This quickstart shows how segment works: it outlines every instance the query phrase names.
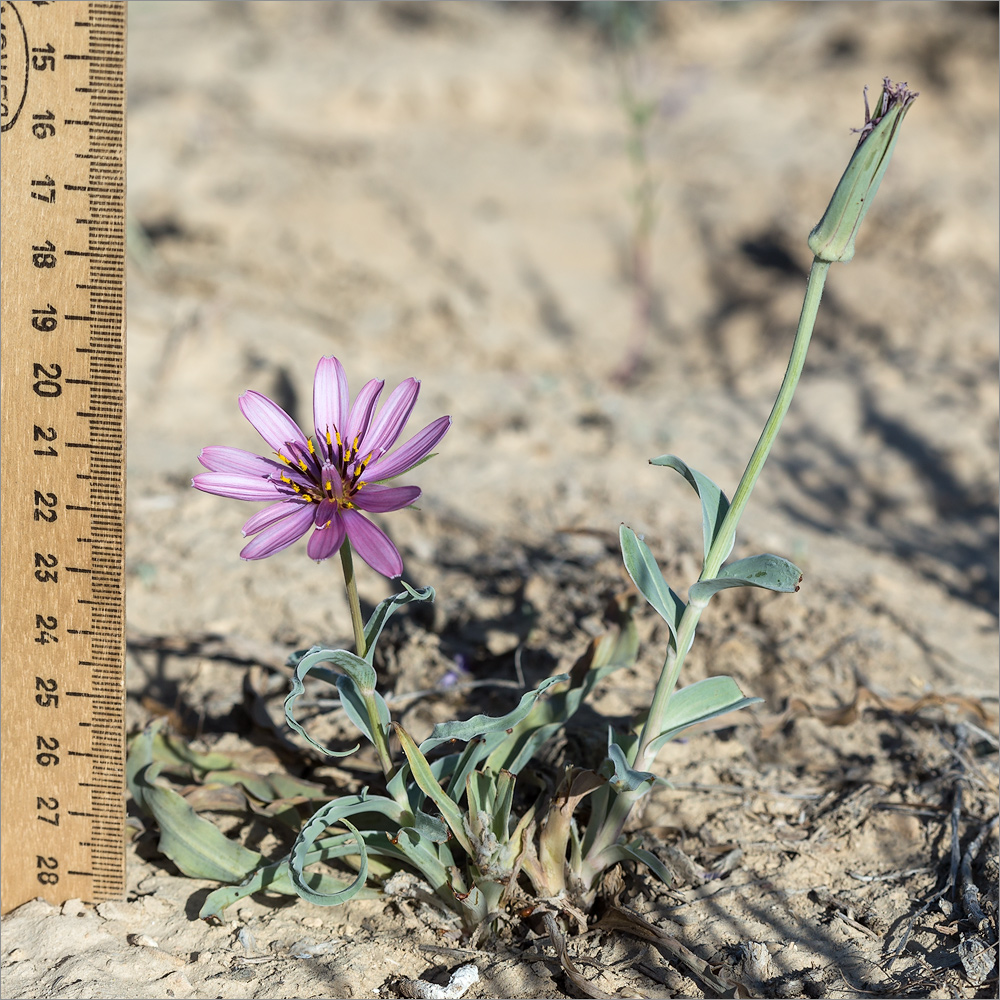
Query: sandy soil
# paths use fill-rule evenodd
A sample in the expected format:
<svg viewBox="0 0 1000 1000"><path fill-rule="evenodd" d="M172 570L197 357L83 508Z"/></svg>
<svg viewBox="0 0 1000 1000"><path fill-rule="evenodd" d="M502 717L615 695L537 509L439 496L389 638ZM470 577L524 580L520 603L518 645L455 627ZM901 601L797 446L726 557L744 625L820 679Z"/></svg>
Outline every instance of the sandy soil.
<svg viewBox="0 0 1000 1000"><path fill-rule="evenodd" d="M659 209L649 248L646 337L637 341L627 130L612 57L588 4L138 3L130 4L129 190L134 229L129 291L129 731L165 713L183 737L344 788L359 780L349 761L324 770L305 754L290 760L264 723L279 716L285 655L310 643L350 644L350 622L333 563L312 564L300 546L261 564L237 559L247 507L190 489L204 444L258 445L235 400L247 387L266 392L309 421L311 376L319 355L339 355L353 380L422 378L414 428L447 411L455 420L438 458L413 478L425 489L419 510L384 519L405 557L407 580L438 589L434 614L404 616L378 662L385 694L438 690L400 703L404 723L420 736L438 719L509 707L509 688L442 693L442 679L460 664L473 680L537 680L581 655L609 597L629 590L614 540L622 520L643 533L678 590L698 574L698 503L682 480L646 459L672 451L733 490L780 383L810 261L806 243L853 148L849 127L862 124L861 88L888 75L920 91L852 264L834 267L804 381L742 526L736 554L778 551L806 571L797 596L745 591L720 596L706 614L686 680L727 672L766 703L660 757L674 788L656 793L640 822L678 877L668 891L640 871L622 871L616 899L691 950L743 996L996 997L996 828L970 860L993 952L977 967L961 944L973 931L948 886L953 841L964 852L997 812L997 5L976 3L650 4L637 43L640 93L657 103L648 138ZM381 997L405 995L407 977L439 981L470 960L481 976L467 997L713 996L671 948L601 924L568 942L587 989L569 979L550 940L526 923L495 946L475 951L418 909L374 900L331 909L264 897L239 903L220 927L196 919L211 884L184 878L157 851L157 830L135 813L126 900L98 905L29 903L2 921L4 997ZM645 611L640 665L596 699L595 710L619 719L646 703L665 637ZM387 583L363 568L359 585L369 606L387 594Z"/></svg>

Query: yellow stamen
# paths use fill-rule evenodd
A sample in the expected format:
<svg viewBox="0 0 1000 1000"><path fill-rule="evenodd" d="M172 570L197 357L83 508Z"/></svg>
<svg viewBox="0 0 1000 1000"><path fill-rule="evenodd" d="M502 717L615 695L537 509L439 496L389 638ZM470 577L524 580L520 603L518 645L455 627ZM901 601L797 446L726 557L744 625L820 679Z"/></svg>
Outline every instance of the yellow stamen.
<svg viewBox="0 0 1000 1000"><path fill-rule="evenodd" d="M302 495L301 487L289 478L283 475L280 477L281 481L292 488L297 494Z"/></svg>

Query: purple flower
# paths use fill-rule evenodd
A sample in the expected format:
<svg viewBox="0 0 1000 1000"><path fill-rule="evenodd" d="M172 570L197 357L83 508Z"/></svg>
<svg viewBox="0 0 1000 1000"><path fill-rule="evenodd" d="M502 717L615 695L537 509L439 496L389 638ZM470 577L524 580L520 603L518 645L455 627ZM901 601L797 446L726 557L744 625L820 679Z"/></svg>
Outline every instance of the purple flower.
<svg viewBox="0 0 1000 1000"><path fill-rule="evenodd" d="M351 406L346 374L337 357L321 357L315 373L313 399L315 438L308 438L292 418L274 402L256 391L247 391L238 399L241 411L275 453L278 461L232 447L212 446L203 449L198 459L209 472L196 475L191 484L199 490L233 499L274 502L251 517L243 527L243 536L256 535L240 552L242 559L261 559L287 548L314 527L306 548L309 556L318 561L336 554L347 537L360 557L379 573L390 578L402 575L402 559L393 542L360 511L382 513L408 507L422 494L416 486L389 486L384 483L406 472L426 458L448 430L452 419L445 415L429 424L393 453L388 454L402 432L419 394L419 381L411 377L396 387L376 416L375 409L385 382L373 379L362 388Z"/></svg>

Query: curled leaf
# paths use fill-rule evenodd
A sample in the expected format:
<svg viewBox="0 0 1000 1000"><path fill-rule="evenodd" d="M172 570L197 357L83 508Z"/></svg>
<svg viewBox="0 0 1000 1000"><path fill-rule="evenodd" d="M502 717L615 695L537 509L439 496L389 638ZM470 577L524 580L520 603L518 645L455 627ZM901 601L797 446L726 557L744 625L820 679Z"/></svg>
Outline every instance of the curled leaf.
<svg viewBox="0 0 1000 1000"><path fill-rule="evenodd" d="M373 660L376 643L386 623L393 613L410 602L433 602L435 595L435 590L431 586L417 590L401 580L404 591L382 601L376 608L369 620L364 627L364 633L367 650L365 658L370 664Z"/></svg>
<svg viewBox="0 0 1000 1000"><path fill-rule="evenodd" d="M337 819L355 838L360 861L358 875L348 886L329 892L318 882L323 876L311 876L312 884L307 883L304 869L314 842L328 827L328 807L320 810L303 826L288 856L288 867L291 880L298 895L307 901L321 905L338 905L356 896L364 886L368 876L368 856L363 838L355 826L342 816Z"/></svg>

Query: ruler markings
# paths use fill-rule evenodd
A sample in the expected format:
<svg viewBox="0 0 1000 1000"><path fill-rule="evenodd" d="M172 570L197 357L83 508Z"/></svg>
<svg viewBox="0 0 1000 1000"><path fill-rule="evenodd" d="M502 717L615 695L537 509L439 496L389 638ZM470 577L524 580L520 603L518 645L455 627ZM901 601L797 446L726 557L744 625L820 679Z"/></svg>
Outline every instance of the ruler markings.
<svg viewBox="0 0 1000 1000"><path fill-rule="evenodd" d="M60 498L58 527L37 526L22 545L58 553L67 580L65 592L49 587L5 603L3 622L6 660L33 662L41 682L65 695L58 710L38 708L33 689L24 692L23 671L4 671L2 825L4 910L39 894L55 902L74 897L97 901L120 895L124 886L124 664L123 660L124 298L125 211L124 206L125 4L72 1L48 5L18 4L24 37L64 56L57 64L28 76L22 123L5 110L3 124L4 253L9 255L3 273L4 364L0 368L3 393L4 524L18 523L16 502L39 474ZM30 442L32 419L41 427L59 424L58 445L35 455L56 455L59 462L29 469L5 461L23 449L24 421ZM28 625L7 610L12 606L34 622L35 605L59 623L66 641L58 647L27 647L28 657L15 653ZM20 206L27 177L54 176L68 196L66 203ZM46 371L54 401L20 396L23 384L3 374L24 369L23 357ZM24 335L24 313L47 302L62 305L59 332L53 336L41 325ZM42 793L74 819L55 830L39 829L34 796ZM21 538L4 536L3 581L20 587L20 550ZM60 248L54 263L17 266L26 239ZM63 761L42 771L34 761L36 731ZM35 852L58 860L57 870L35 871ZM66 723L90 732L80 747L67 737ZM86 378L67 363L84 352L89 354ZM74 483L86 483L90 502L72 496ZM76 197L85 199L87 208L66 214ZM84 392L90 405L73 406L72 396ZM30 112L42 112L37 132L32 133ZM76 238L79 224L88 227L84 248ZM90 435L77 432L73 420L87 421ZM82 546L90 555L83 563L70 546ZM91 522L89 532L74 528L77 519ZM80 330L85 343L75 345L73 330Z"/></svg>

